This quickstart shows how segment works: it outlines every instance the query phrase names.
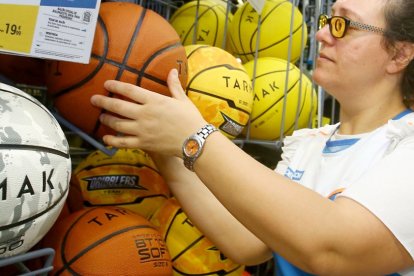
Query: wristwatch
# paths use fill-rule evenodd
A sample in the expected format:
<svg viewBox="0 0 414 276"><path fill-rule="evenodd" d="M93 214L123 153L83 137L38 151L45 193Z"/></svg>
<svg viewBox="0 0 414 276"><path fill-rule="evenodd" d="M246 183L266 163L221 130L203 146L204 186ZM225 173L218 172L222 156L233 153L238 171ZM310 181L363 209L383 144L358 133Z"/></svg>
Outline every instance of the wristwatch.
<svg viewBox="0 0 414 276"><path fill-rule="evenodd" d="M207 124L201 128L198 132L192 135L185 140L182 147L183 155L183 159L185 167L194 172L194 164L197 159L201 154L206 140L209 135L218 129L211 124Z"/></svg>

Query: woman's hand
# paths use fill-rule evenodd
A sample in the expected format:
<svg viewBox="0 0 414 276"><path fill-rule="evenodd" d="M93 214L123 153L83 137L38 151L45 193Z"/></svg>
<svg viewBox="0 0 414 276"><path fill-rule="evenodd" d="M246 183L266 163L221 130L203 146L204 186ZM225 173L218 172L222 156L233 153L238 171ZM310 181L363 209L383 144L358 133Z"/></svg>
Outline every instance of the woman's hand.
<svg viewBox="0 0 414 276"><path fill-rule="evenodd" d="M109 145L120 148L139 148L146 151L168 155L182 156L181 148L183 143L186 138L200 129L206 123L197 108L186 95L180 83L176 69L172 69L169 74L167 81L172 97L165 96L161 94L127 83L113 80L106 81L104 87L110 92L128 100L124 100L119 98L97 95L91 96L91 103L95 106L104 109L109 112L101 114L100 119L101 123L120 133L120 136L106 135L103 138L104 142Z"/></svg>

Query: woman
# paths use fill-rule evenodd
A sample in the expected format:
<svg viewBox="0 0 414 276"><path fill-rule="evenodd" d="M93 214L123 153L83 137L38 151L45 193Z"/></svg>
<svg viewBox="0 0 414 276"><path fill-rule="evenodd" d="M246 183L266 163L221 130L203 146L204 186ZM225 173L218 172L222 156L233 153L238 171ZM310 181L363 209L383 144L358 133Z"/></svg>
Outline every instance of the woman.
<svg viewBox="0 0 414 276"><path fill-rule="evenodd" d="M414 93L414 19L414 0L338 0L332 7L333 17L320 16L320 28L315 38L322 44L313 75L315 81L340 102L340 123L316 129L299 130L285 139L282 158L274 172L251 158L218 131L203 129L204 149L196 159L186 158L186 166L195 172L185 168L181 159L183 141L207 123L185 95L179 84L175 70L170 73L168 81L173 97L165 97L129 84L112 81L106 82L105 87L111 92L131 98L135 103L99 96L92 97L91 101L96 106L126 117L122 119L107 113L100 118L103 123L127 135L122 137L104 136L105 143L117 147L137 147L151 152L172 191L192 221L230 258L236 262L251 265L263 262L274 256L278 272L285 275L304 274L353 275L388 274L405 271L401 274L414 273L414 218L414 184L410 170L414 161L414 116L408 108ZM197 151L198 143L185 144L189 151Z"/></svg>

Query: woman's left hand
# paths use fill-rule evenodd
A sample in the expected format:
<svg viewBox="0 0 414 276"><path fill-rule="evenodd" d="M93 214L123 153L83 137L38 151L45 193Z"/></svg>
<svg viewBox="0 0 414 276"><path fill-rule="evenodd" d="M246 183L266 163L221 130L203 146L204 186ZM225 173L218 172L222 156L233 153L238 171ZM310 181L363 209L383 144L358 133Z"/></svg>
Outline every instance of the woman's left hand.
<svg viewBox="0 0 414 276"><path fill-rule="evenodd" d="M101 123L122 134L121 136L105 135L102 140L108 145L120 148L139 148L146 151L168 155L182 156L181 146L186 138L200 129L206 122L197 108L185 94L178 77L176 69L172 69L169 74L167 81L172 97L165 96L156 92L150 91L132 84L113 80L106 81L104 87L112 93L130 100L125 100L118 98L99 95L95 95L91 97L91 103L95 106L104 109L109 112L101 114L100 119Z"/></svg>

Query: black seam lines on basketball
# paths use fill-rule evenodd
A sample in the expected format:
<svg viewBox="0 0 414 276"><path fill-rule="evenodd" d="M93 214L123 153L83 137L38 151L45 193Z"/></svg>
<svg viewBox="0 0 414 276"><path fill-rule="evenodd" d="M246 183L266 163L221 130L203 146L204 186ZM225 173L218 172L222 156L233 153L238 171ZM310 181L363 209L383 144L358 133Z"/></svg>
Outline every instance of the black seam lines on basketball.
<svg viewBox="0 0 414 276"><path fill-rule="evenodd" d="M255 76L255 80L256 80L261 77L271 74L278 73L285 73L285 71L288 75L290 72L290 71L294 70L294 69L293 65L289 65L289 67L286 71L286 69L280 70L274 70L266 72L262 74L258 75Z"/></svg>
<svg viewBox="0 0 414 276"><path fill-rule="evenodd" d="M255 53L256 44L255 42L253 46L253 39L258 31L257 27L256 29L252 34L250 38L249 47L249 52L244 50L244 45L242 42L241 28L239 28L238 31L238 37L240 48L240 52L235 45L236 45L232 38L232 36L230 36L230 41L233 43L234 53L236 55L244 57L251 55L254 57ZM266 50L289 38L301 29L302 25L299 25L297 28L292 31L292 34L288 34L288 35L273 43L268 45L268 46L258 49L259 54L262 51ZM284 1L279 3L274 7L272 9L262 20L260 23L263 24L263 23L266 19L272 12L274 10L284 3L288 2L289 1ZM247 4L242 11L242 15L247 9ZM240 15L239 23L240 25L242 20L243 16L241 16Z"/></svg>
<svg viewBox="0 0 414 276"><path fill-rule="evenodd" d="M256 46L255 44L253 47L253 39L258 31L258 28L256 28L252 35L251 35L249 44L250 52L247 53L246 54L244 50L242 55L244 55L245 56L249 54L253 54L254 56L255 52L254 50ZM289 1L284 1L279 3L269 11L265 17L263 17L261 22L260 23L261 26L276 8ZM289 37L290 37L290 34L287 35L287 36L272 44L267 47L258 49L259 52L263 50L267 49L276 44L284 40ZM294 33L293 31L292 35Z"/></svg>
<svg viewBox="0 0 414 276"><path fill-rule="evenodd" d="M116 76L115 79L119 81L126 67L126 63L128 60L130 56L132 48L140 29L141 29L142 23L146 13L146 9L144 8L143 8L139 18L136 25L128 46L124 55L123 59L121 63L116 62L112 60L108 60L107 57L107 51L104 56L105 57L93 56L100 60L104 59L103 63L108 63L117 67L118 67L118 71ZM92 132L95 136L101 126L101 121L97 120L93 130ZM105 49L108 49L109 42L109 38L108 33L106 27L105 29L105 41L108 41L108 44L104 44L106 45ZM108 97L113 97L113 93L112 92L108 92ZM101 109L100 114L106 113L106 109Z"/></svg>
<svg viewBox="0 0 414 276"><path fill-rule="evenodd" d="M207 45L197 45L195 49L187 55L187 59L189 60L191 56L197 52L199 50L203 48L208 48L211 46Z"/></svg>
<svg viewBox="0 0 414 276"><path fill-rule="evenodd" d="M107 58L108 53L109 49L109 37L107 28L103 20L99 15L99 22L102 28L103 35L104 39L104 51L103 56L99 56L95 54L92 54L91 57L95 58L99 61L98 64L97 68L94 70L90 76L87 81L91 80L94 76L98 73L105 63L108 63L113 64ZM100 120L97 120L94 127L92 131L92 135L96 135L96 133L99 129L101 125L101 124ZM105 113L105 109L101 109L100 114ZM108 91L108 96L112 97L112 93Z"/></svg>
<svg viewBox="0 0 414 276"><path fill-rule="evenodd" d="M305 93L301 93L299 94L304 94L304 97L302 101L298 101L297 108L298 111L296 115L299 117L303 110L305 106L307 93L306 92L306 88L304 89ZM291 130L294 129L296 124L297 120L294 120L294 121L291 126L284 130L283 135L284 137L288 132L289 134ZM300 106L301 102L303 104ZM311 92L312 94L312 91ZM296 119L296 116L295 117Z"/></svg>
<svg viewBox="0 0 414 276"><path fill-rule="evenodd" d="M69 266L72 264L82 257L82 256L90 250L104 242L118 235L131 231L131 230L140 229L146 228L155 229L155 228L149 225L134 225L136 226L131 226L111 233L103 238L100 239L94 242L82 250L68 261L69 262L64 262L64 264L60 270L55 274L58 275L64 271L66 269L70 270L72 272L77 273Z"/></svg>
<svg viewBox="0 0 414 276"><path fill-rule="evenodd" d="M56 202L55 202L50 206L41 212L37 213L34 215L30 217L25 219L18 222L12 223L4 226L0 226L0 231L7 230L5 229L10 229L34 220L42 215L47 213L57 205L65 196L68 192L69 191L69 187L67 187L57 200Z"/></svg>
<svg viewBox="0 0 414 276"><path fill-rule="evenodd" d="M169 197L163 194L155 194L151 195L138 197L133 201L129 202L116 203L110 203L104 204L106 203L98 204L93 204L88 201L84 201L84 206L88 207L97 206L102 206L100 207L109 206L114 206L114 205L118 206L131 205L135 204L140 203L144 200L150 198L155 198L160 197L166 199L170 198ZM129 188L115 188L119 190L124 189L131 189ZM101 189L99 190L103 190L105 189Z"/></svg>
<svg viewBox="0 0 414 276"><path fill-rule="evenodd" d="M153 54L150 59L146 60L146 61L143 65L140 71L136 69L138 76L137 83L136 83L139 87L141 84L141 82L143 78L144 77L164 86L167 86L167 82L163 80L157 78L151 75L145 73L145 70L152 61L161 54L171 49L177 48L182 46L181 42L177 42L177 43L172 44L159 50L154 53ZM134 72L134 70L131 71Z"/></svg>
<svg viewBox="0 0 414 276"><path fill-rule="evenodd" d="M273 43L268 45L268 46L260 48L259 51L260 52L266 50L283 41L290 38L291 36L289 33L288 35ZM252 55L256 54L254 53L256 52L252 49L256 46L251 45L254 43L251 40L250 47L251 52L240 54L244 56L245 56L249 54ZM292 35L292 36L301 29L302 25L298 25L300 26L293 30Z"/></svg>
<svg viewBox="0 0 414 276"><path fill-rule="evenodd" d="M199 71L198 73L194 75L190 82L187 84L186 91L185 91L187 96L190 90L191 91L206 95L226 101L231 108L238 110L249 115L249 113L245 110L236 106L236 104L232 100L222 97L219 96L212 93L208 93L208 92L192 88L191 87L192 82L200 75L204 72L208 71L214 68L226 67L230 70L234 70L241 71L243 70L236 68L228 64L219 64L221 65L212 66Z"/></svg>
<svg viewBox="0 0 414 276"><path fill-rule="evenodd" d="M108 63L114 66L118 67L118 72L115 80L120 80L123 73L126 70L137 75L136 85L140 86L143 78L145 78L162 85L167 87L167 82L153 76L149 74L145 73L146 68L150 65L152 61L162 53L171 49L181 46L180 42L175 43L164 48L159 50L151 55L151 58L147 59L143 65L141 66L140 70L127 66L127 62L131 54L133 47L142 27L145 17L147 13L147 8L146 10L144 7L138 20L129 44L123 59L122 63L114 62L116 61L106 59L105 55L105 63ZM98 131L101 125L100 119L99 121L98 119L92 133L95 135ZM112 97L114 93L109 93L108 96ZM101 109L101 114L105 113L105 110ZM98 56L95 57L99 58Z"/></svg>
<svg viewBox="0 0 414 276"><path fill-rule="evenodd" d="M240 48L240 52L243 53L244 51L244 46L242 42L241 28L239 27L237 31L238 33L238 37ZM243 15L249 6L247 4L243 6L243 11L242 9L241 15L239 19L238 25L236 26L241 26ZM236 48L238 47L234 47L235 54L238 55L242 55L238 53L236 52L238 52ZM235 46L236 46L235 42L234 45ZM232 37L231 34L230 37ZM232 38L231 41L233 41Z"/></svg>
<svg viewBox="0 0 414 276"><path fill-rule="evenodd" d="M309 84L306 84L306 87L301 91L305 91L304 96L302 103L302 107L300 109L299 115L302 114L303 109L305 108L306 98L307 96L311 98L310 100L311 102L310 114L309 112L308 116L308 124L311 123L312 119L312 111L314 107L312 99L313 92L313 88L311 84L309 95L306 92L308 88ZM295 124L297 123L295 119ZM299 106L299 103L298 104Z"/></svg>
<svg viewBox="0 0 414 276"><path fill-rule="evenodd" d="M204 238L204 235L201 235L200 237L195 240L187 246L177 255L173 258L170 260L173 262L177 259L193 246L199 242Z"/></svg>
<svg viewBox="0 0 414 276"><path fill-rule="evenodd" d="M204 273L199 273L195 274L193 273L189 274L182 271L173 266L173 270L180 274L180 275L191 276L196 276L194 275L201 276L207 276L212 275L223 276L228 275L237 270L241 267L241 265L237 265L235 268L228 271L223 270L223 269L215 271L211 271Z"/></svg>
<svg viewBox="0 0 414 276"><path fill-rule="evenodd" d="M74 220L65 233L65 235L63 236L60 254L62 261L62 262L66 264L67 262L64 249L66 248L67 238L67 237L70 232L79 221L85 216L97 209L96 207L94 208L90 208L84 212L77 218ZM56 272L56 276L57 275L63 272L65 268L66 267L62 267L61 269ZM115 210L118 208L114 207ZM68 270L71 270L69 267Z"/></svg>
<svg viewBox="0 0 414 276"><path fill-rule="evenodd" d="M13 91L2 89L0 89L0 92L3 92L13 94L15 96L17 96L25 99L31 102L39 107L45 111L50 117L53 121L55 121L55 117L51 114L49 109L48 109L43 105L35 99L34 101L31 97L25 97L27 96L17 93L13 92Z"/></svg>
<svg viewBox="0 0 414 276"><path fill-rule="evenodd" d="M235 271L239 269L242 265L239 265L239 264L235 266L235 268L228 271L222 270L215 272L219 275L226 275L230 274Z"/></svg>
<svg viewBox="0 0 414 276"><path fill-rule="evenodd" d="M253 122L260 118L260 117L268 111L274 106L280 102L280 101L284 99L284 97L288 95L289 93L295 86L298 82L298 80L286 91L286 95L285 93L276 101L266 109L262 112L255 117L257 118L252 119L251 122Z"/></svg>
<svg viewBox="0 0 414 276"><path fill-rule="evenodd" d="M75 84L59 91L53 95L53 98L56 98L71 91L72 90L82 86L88 82L95 77L96 74L98 73L105 63L105 60L108 53L108 47L109 41L107 29L105 24L100 16L98 16L98 21L97 23L102 27L104 40L104 51L103 56L99 56L92 53L91 57L98 59L98 64L94 70L82 80L81 80Z"/></svg>
<svg viewBox="0 0 414 276"><path fill-rule="evenodd" d="M305 106L306 102L306 98L308 93L306 93L307 87L301 90L306 92L300 94L304 94L304 97L302 101L301 100L302 104L300 107L300 102L298 102L298 108L300 108L300 111L298 112L297 113L299 117ZM283 133L283 137L284 136L288 133L295 127L296 121L295 119L294 122L286 129L284 129ZM280 101L283 97L281 97L277 102L267 109L253 120L250 122L252 122L258 119L272 107ZM287 91L289 92L296 84L299 80ZM313 93L312 89L309 93ZM278 137L275 137L276 140ZM311 111L312 113L312 109L313 109L312 107ZM311 117L310 115L309 120ZM278 136L280 137L281 135Z"/></svg>
<svg viewBox="0 0 414 276"><path fill-rule="evenodd" d="M10 150L28 150L32 151L45 152L64 157L64 158L68 159L70 158L70 154L68 153L46 147L30 145L16 144L0 144L0 151L1 149Z"/></svg>
<svg viewBox="0 0 414 276"><path fill-rule="evenodd" d="M67 260L65 254L65 250L67 241L67 237L69 233L78 222L85 216L91 212L97 209L98 208L90 208L90 209L81 214L78 218L75 219L75 220L69 227L65 233L62 240L61 251L56 253L59 253L63 263L66 264L67 262ZM65 267L64 266L56 272L55 275L58 275L64 271Z"/></svg>
<svg viewBox="0 0 414 276"><path fill-rule="evenodd" d="M205 273L197 273L196 275L199 276L216 275L216 274L220 276L221 275L227 275L232 272L235 271L240 268L241 265L235 265L237 266L233 269L229 271L226 271L222 269L214 271L210 271ZM196 244L200 242L205 236L203 235L190 244L182 251L178 255L171 259L172 263L173 262L182 255L188 250ZM178 269L174 266L173 265L173 270L183 275L190 276L194 276L195 274L194 273L190 274L184 272Z"/></svg>
<svg viewBox="0 0 414 276"><path fill-rule="evenodd" d="M194 241L190 244L183 250L177 255L173 258L170 259L172 263L194 246L196 244L200 242L205 237L201 232L201 236ZM181 208L179 208L175 213L173 217L168 225L168 227L163 238L166 243L170 231L179 214L185 214ZM230 271L219 270L217 271L198 274L196 274L200 276L205 275L215 275L213 274L222 275L226 275L240 268L241 265L237 265L235 268ZM184 272L179 270L174 266L173 265L173 270L178 272L182 274L182 275L186 275L190 276L195 274L188 274Z"/></svg>
<svg viewBox="0 0 414 276"><path fill-rule="evenodd" d="M207 9L200 14L198 14L198 20L205 14L210 11L212 11L216 19L216 26L215 30L214 35L213 45L215 45L217 39L219 26L218 21L218 17L214 8L219 5L218 4L213 6L203 5L204 4L199 4L199 7L206 7ZM196 19L193 24L191 26L183 39L183 41L186 41L187 38L190 34L192 29L195 29L196 21ZM193 7L194 6L187 8L189 9ZM196 44L196 42L193 42L193 44ZM179 16L180 14L176 15ZM184 9L183 12L185 11ZM197 32L198 34L198 29Z"/></svg>
<svg viewBox="0 0 414 276"><path fill-rule="evenodd" d="M177 216L181 213L183 213L182 209L178 209L175 213L170 223L169 224L167 230L166 228L165 236L163 237L166 242L166 240L168 235L171 229L173 223Z"/></svg>
<svg viewBox="0 0 414 276"><path fill-rule="evenodd" d="M201 90L190 88L192 89L188 88L186 89L186 93L187 95L189 91L196 92L200 94L207 95L216 98L220 99L227 102L229 106L230 107L234 109L238 110L244 113L249 114L249 113L242 109L236 106L235 107L234 101L232 101L226 98L218 96L214 94L210 93Z"/></svg>
<svg viewBox="0 0 414 276"><path fill-rule="evenodd" d="M174 223L177 217L182 213L185 215L185 214L181 208L179 208L175 213L171 221L171 222L168 226L164 239L167 241L167 238L172 226ZM173 258L170 260L173 262L180 256L183 254L190 248L199 241L204 238L204 235L201 235L201 236L189 245L177 255Z"/></svg>
<svg viewBox="0 0 414 276"><path fill-rule="evenodd" d="M138 168L144 167L149 169L159 174L159 171L155 169L150 166L140 163L128 163L118 162L115 162L111 163L98 165L92 166L94 165L89 165L85 167L80 169L80 167L76 169L78 170L76 171L87 171L91 170L95 168L110 166L118 165L122 165L128 167L140 167Z"/></svg>
<svg viewBox="0 0 414 276"><path fill-rule="evenodd" d="M121 64L120 64L116 78L116 81L120 79L126 66L126 64L130 56L137 37L141 29L143 21L147 12L147 9L143 8L133 33L128 46ZM112 94L111 92L110 95Z"/></svg>

